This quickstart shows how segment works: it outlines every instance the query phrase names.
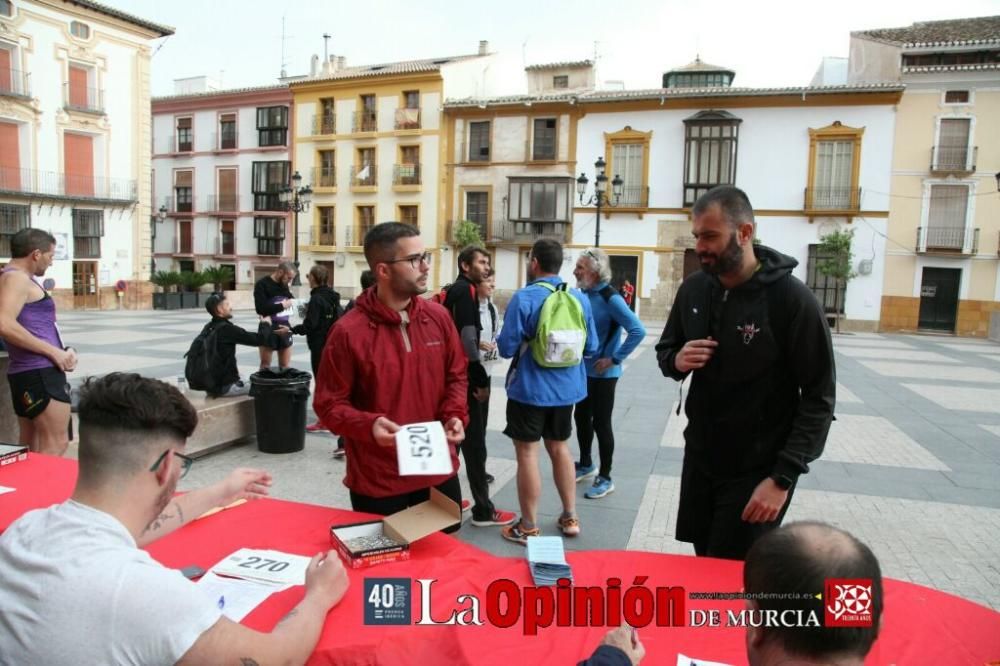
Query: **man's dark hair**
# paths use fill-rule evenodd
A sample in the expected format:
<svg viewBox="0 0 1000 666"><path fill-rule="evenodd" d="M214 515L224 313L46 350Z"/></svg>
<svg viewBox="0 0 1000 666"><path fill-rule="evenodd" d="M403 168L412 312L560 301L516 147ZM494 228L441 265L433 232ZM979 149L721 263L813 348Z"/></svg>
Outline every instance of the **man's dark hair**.
<svg viewBox="0 0 1000 666"><path fill-rule="evenodd" d="M210 295L205 301L205 307L208 313L213 317L217 316L218 308L222 302L226 300L226 297L224 293L216 292Z"/></svg>
<svg viewBox="0 0 1000 666"><path fill-rule="evenodd" d="M369 268L361 272L360 278L360 282L362 290L366 289L374 285L376 281L373 273Z"/></svg>
<svg viewBox="0 0 1000 666"><path fill-rule="evenodd" d="M710 206L718 205L723 216L727 223L734 228L743 223L755 224L753 208L745 192L738 188L730 185L721 185L713 188L698 198L692 209L692 217L698 217L707 211Z"/></svg>
<svg viewBox="0 0 1000 666"><path fill-rule="evenodd" d="M370 268L374 270L376 264L394 259L399 239L421 235L419 229L409 224L397 222L385 222L373 226L366 234L364 240L364 253Z"/></svg>
<svg viewBox="0 0 1000 666"><path fill-rule="evenodd" d="M313 278L317 285L327 285L329 277L329 272L327 268L319 264L315 264L310 270L309 273Z"/></svg>
<svg viewBox="0 0 1000 666"><path fill-rule="evenodd" d="M478 245L468 245L458 254L457 261L457 266L459 273L464 274L467 270L463 268L463 264L470 265L476 260L477 253L485 256L489 256L488 252L482 247Z"/></svg>
<svg viewBox="0 0 1000 666"><path fill-rule="evenodd" d="M790 524L767 533L756 541L746 556L744 571L744 589L747 594L772 593L775 597L755 599L761 610L792 610L815 611L821 627L762 627L766 640L775 640L790 654L813 659L838 655L866 656L877 637L883 608L883 587L879 562L869 547L850 534L821 522L803 521ZM824 627L824 603L830 602L825 597L825 582L827 578L870 579L872 586L872 627ZM824 599L815 598L818 593L824 593ZM795 594L802 598L786 598Z"/></svg>
<svg viewBox="0 0 1000 666"><path fill-rule="evenodd" d="M12 236L10 242L11 254L11 258L21 258L26 257L36 250L39 250L44 253L49 251L52 247L56 245L56 239L49 233L41 229L33 228L26 228L19 231Z"/></svg>
<svg viewBox="0 0 1000 666"><path fill-rule="evenodd" d="M534 243L531 253L531 257L537 259L539 264L539 268L546 273L552 274L556 274L560 271L563 260L563 247L559 242L553 239L539 239Z"/></svg>
<svg viewBox="0 0 1000 666"><path fill-rule="evenodd" d="M110 479L139 472L148 461L151 446L162 446L166 439L182 444L194 431L198 420L197 412L188 400L174 386L133 373L116 373L90 378L82 386L79 407L79 474L83 482L92 484L106 482Z"/></svg>

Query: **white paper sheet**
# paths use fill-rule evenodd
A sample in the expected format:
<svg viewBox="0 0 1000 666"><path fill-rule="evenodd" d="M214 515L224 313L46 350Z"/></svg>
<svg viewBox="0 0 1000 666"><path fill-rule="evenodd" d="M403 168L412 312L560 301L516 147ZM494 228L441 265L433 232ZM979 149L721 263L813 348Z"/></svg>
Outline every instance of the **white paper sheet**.
<svg viewBox="0 0 1000 666"><path fill-rule="evenodd" d="M215 574L271 583L294 585L303 585L305 581L305 573L311 558L272 550L257 550L243 548L225 558L209 570Z"/></svg>
<svg viewBox="0 0 1000 666"><path fill-rule="evenodd" d="M419 475L435 475L450 474L452 470L452 463L449 449L442 424L437 421L404 425L396 434L397 458L400 476Z"/></svg>
<svg viewBox="0 0 1000 666"><path fill-rule="evenodd" d="M240 622L244 618L272 594L282 591L291 586L285 585L276 585L234 578L223 578L209 571L196 583L200 590L215 603L226 617L236 622Z"/></svg>

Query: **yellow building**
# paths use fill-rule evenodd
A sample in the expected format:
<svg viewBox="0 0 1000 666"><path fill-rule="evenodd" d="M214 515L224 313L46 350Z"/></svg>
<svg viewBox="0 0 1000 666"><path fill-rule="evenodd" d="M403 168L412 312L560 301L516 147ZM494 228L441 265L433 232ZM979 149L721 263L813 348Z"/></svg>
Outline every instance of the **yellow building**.
<svg viewBox="0 0 1000 666"><path fill-rule="evenodd" d="M882 300L880 331L920 330L950 332L961 335L986 336L992 312L1000 311L1000 141L1000 16L988 17L918 23L908 27L860 31L852 34L849 64L849 84L870 81L900 81L906 85L896 117L884 293Z"/></svg>
<svg viewBox="0 0 1000 666"><path fill-rule="evenodd" d="M444 96L465 96L491 89L489 67L493 58L486 42L480 42L477 54L352 67L346 66L343 57L330 57L308 77L288 82L294 99L294 130L293 167L313 189L311 209L300 215L296 235L301 251L300 262L304 273L314 264L324 264L332 274L331 285L345 295L356 293L361 272L367 268L362 251L364 235L375 223L396 220L419 225L426 247L436 255L431 278L436 278L446 245L439 217L439 167L442 157L441 125Z"/></svg>

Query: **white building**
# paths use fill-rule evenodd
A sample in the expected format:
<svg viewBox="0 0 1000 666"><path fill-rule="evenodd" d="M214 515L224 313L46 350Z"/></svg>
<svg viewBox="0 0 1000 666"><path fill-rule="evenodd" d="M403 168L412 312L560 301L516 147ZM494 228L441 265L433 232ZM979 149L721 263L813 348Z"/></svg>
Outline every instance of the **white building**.
<svg viewBox="0 0 1000 666"><path fill-rule="evenodd" d="M205 77L177 80L178 95L153 99L153 189L154 215L162 210L162 220L155 221L155 267L157 271L200 271L211 266L230 266L236 278L224 289L251 288L257 278L272 271L280 260L290 258L294 252L288 214L279 200L278 192L291 184L292 173L288 147L293 132L290 93L285 84L234 90L219 90Z"/></svg>
<svg viewBox="0 0 1000 666"><path fill-rule="evenodd" d="M149 96L150 40L174 33L172 29L89 1L0 0L0 264L9 258L9 238L17 230L30 226L49 230L58 240L57 259L46 275L54 281L53 295L62 307L119 308L115 285L122 280L129 286L120 304L126 307L149 306L150 237L149 184L150 153Z"/></svg>

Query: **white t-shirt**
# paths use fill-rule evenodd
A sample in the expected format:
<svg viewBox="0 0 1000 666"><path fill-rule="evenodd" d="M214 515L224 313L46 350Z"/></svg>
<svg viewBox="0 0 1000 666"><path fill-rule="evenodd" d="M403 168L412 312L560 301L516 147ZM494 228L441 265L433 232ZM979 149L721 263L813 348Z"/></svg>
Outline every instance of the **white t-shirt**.
<svg viewBox="0 0 1000 666"><path fill-rule="evenodd" d="M495 345L497 336L502 323L497 313L497 330L494 330L491 307L495 313L495 306L487 300L479 299L479 308L481 324L480 342L489 342ZM488 351L480 349L480 359L489 375L490 371L492 365L499 361L499 356L498 351L495 347L492 351Z"/></svg>
<svg viewBox="0 0 1000 666"><path fill-rule="evenodd" d="M214 603L178 571L165 568L140 549L122 523L111 515L71 500L65 503L27 513L0 536L0 665L131 664L158 665L174 664L222 615Z"/></svg>

